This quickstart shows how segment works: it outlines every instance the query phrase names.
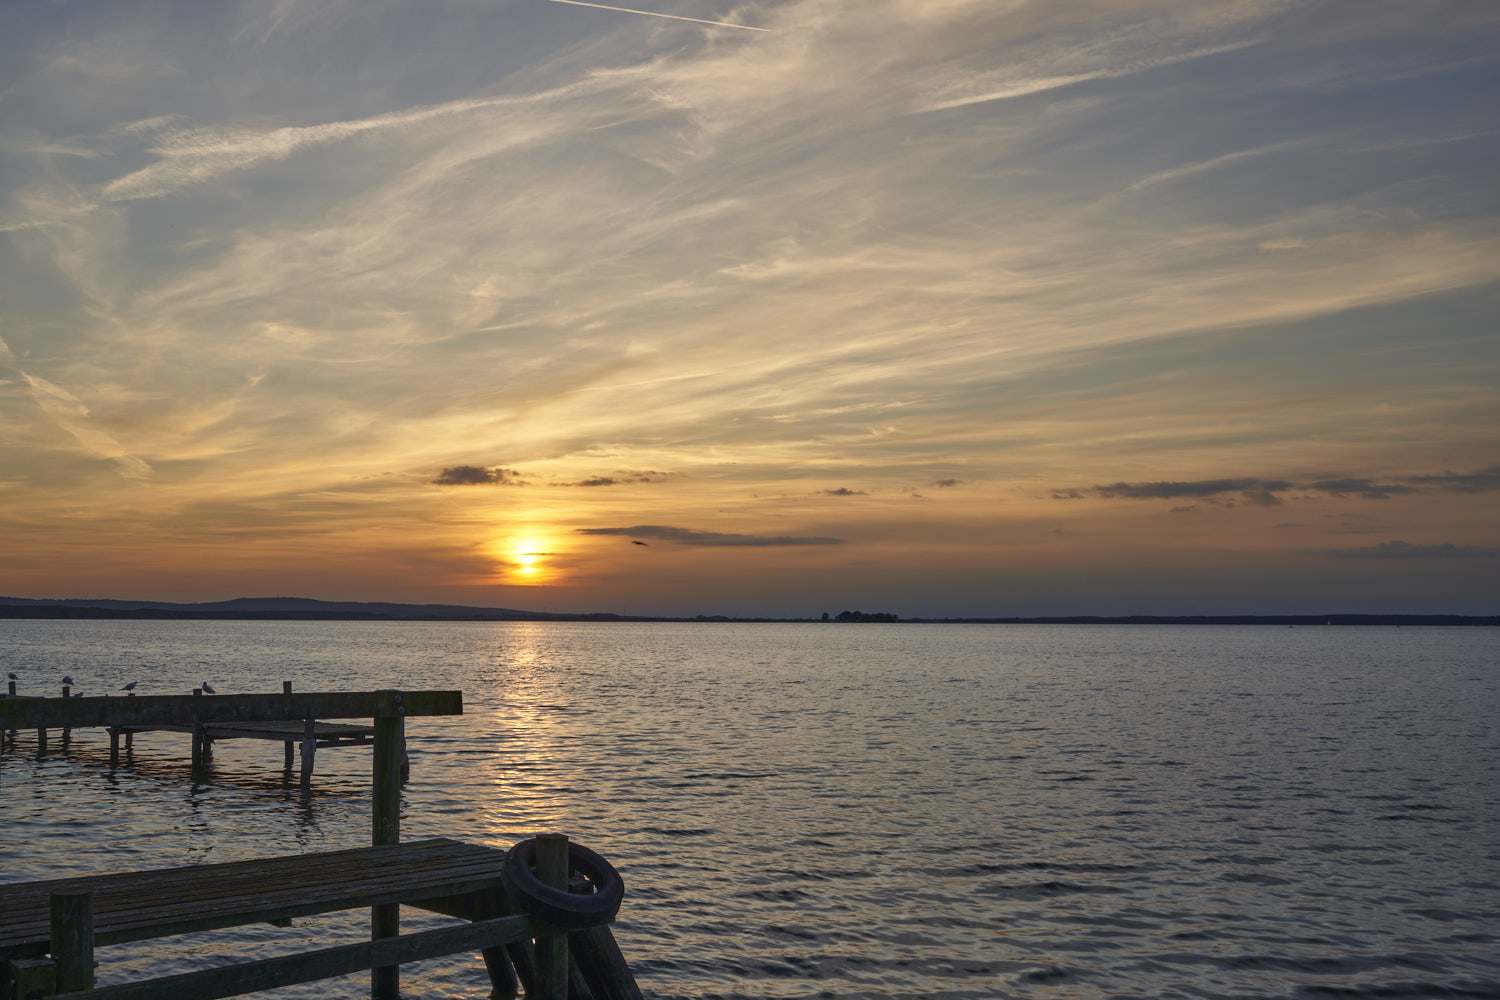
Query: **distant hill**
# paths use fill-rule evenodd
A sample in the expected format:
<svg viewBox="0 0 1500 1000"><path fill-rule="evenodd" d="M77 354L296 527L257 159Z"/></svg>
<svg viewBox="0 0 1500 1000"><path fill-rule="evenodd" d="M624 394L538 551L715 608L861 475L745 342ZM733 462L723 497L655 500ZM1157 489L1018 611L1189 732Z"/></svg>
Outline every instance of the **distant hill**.
<svg viewBox="0 0 1500 1000"><path fill-rule="evenodd" d="M417 605L383 602L334 602L295 597L243 598L217 602L181 603L103 599L36 599L0 597L0 618L86 619L352 620L387 621L556 621L809 622L813 619L710 616L683 618L595 613L550 613L503 608L432 604ZM1026 617L902 618L889 613L844 612L836 619L818 623L835 627L853 624L890 623L917 625L956 624L1267 625L1295 626L1354 625L1415 626L1500 626L1500 616L1331 614L1311 615L1125 616L1113 617L1087 616Z"/></svg>
<svg viewBox="0 0 1500 1000"><path fill-rule="evenodd" d="M449 605L414 605L384 602L332 602L297 597L241 598L217 602L181 603L108 599L35 599L0 597L0 618L129 618L188 619L430 620L627 620L626 616L610 614L558 614L502 608Z"/></svg>

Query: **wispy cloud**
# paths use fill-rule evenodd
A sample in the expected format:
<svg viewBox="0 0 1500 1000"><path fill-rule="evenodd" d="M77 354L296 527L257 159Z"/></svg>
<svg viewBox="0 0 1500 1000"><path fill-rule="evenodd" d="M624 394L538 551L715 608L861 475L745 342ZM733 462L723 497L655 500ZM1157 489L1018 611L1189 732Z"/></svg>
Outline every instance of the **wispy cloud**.
<svg viewBox="0 0 1500 1000"><path fill-rule="evenodd" d="M1044 72L1007 69L985 74L951 89L963 89L959 96L937 96L920 108L925 111L940 111L1028 96L1090 81L1116 78L1152 70L1191 60L1237 51L1255 44L1254 39L1156 58L1138 59L1115 65L1105 64L1085 72L1049 75Z"/></svg>
<svg viewBox="0 0 1500 1000"><path fill-rule="evenodd" d="M607 10L710 25L756 31L769 31L770 29L735 23L697 18L685 16L585 2L581 0L550 0L550 2Z"/></svg>
<svg viewBox="0 0 1500 1000"><path fill-rule="evenodd" d="M462 100L393 112L362 119L329 122L315 125L260 129L247 126L228 128L181 128L165 130L148 150L158 161L105 184L101 190L104 200L126 200L161 197L233 172L251 169L264 163L283 160L297 152L367 134L411 128L453 116L460 116L491 108L531 104L555 95L534 95L523 99L500 97ZM535 130L521 130L508 137L514 142L524 142L535 135Z"/></svg>
<svg viewBox="0 0 1500 1000"><path fill-rule="evenodd" d="M140 479L150 475L153 469L145 460L129 452L108 432L95 425L88 408L78 397L62 387L24 371L20 371L21 376L30 389L32 397L37 405L56 425L69 433L91 454L114 462L123 476Z"/></svg>

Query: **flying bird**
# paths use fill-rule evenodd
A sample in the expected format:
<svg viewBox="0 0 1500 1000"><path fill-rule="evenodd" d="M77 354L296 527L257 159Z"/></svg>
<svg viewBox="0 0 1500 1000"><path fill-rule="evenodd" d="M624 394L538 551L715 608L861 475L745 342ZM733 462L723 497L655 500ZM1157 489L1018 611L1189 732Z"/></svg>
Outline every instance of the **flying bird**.
<svg viewBox="0 0 1500 1000"><path fill-rule="evenodd" d="M643 546L647 546L648 543L639 540L633 540L632 543L636 545Z"/></svg>
<svg viewBox="0 0 1500 1000"><path fill-rule="evenodd" d="M201 688L205 694L212 694L216 693L213 687L207 682L202 682Z"/></svg>

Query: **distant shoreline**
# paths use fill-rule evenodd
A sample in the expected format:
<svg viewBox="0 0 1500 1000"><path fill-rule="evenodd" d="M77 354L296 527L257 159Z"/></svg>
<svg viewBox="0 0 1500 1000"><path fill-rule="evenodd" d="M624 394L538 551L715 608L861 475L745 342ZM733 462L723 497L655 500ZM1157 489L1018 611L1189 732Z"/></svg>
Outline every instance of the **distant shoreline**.
<svg viewBox="0 0 1500 1000"><path fill-rule="evenodd" d="M1500 626L1500 616L1430 614L1201 615L1181 615L973 617L888 617L879 622L827 620L819 617L785 618L758 616L653 616L600 613L555 613L445 605L410 605L387 603L330 602L299 598L248 598L202 604L109 600L51 600L0 597L0 619L242 620L373 621L453 622L476 621L739 623L790 623L846 626L868 624L905 624L1229 625L1306 626Z"/></svg>

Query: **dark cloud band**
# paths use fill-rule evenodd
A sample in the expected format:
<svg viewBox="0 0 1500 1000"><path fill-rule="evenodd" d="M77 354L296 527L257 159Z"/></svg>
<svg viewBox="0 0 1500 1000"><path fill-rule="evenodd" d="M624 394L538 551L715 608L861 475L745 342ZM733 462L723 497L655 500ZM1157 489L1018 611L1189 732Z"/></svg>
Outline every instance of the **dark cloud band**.
<svg viewBox="0 0 1500 1000"><path fill-rule="evenodd" d="M1450 543L1416 544L1395 540L1364 548L1331 550L1323 554L1338 558L1365 559L1500 559L1500 548L1487 546L1457 545Z"/></svg>
<svg viewBox="0 0 1500 1000"><path fill-rule="evenodd" d="M1271 507L1282 502L1278 494L1294 489L1342 498L1353 496L1370 500L1386 500L1392 497L1432 492L1456 492L1473 493L1500 490L1500 465L1466 474L1405 475L1385 482L1361 477L1334 477L1298 483L1286 479L1232 478L1183 481L1118 482L1082 490L1075 488L1059 488L1052 491L1053 499L1082 499L1089 495L1106 498L1149 499L1173 499L1192 498L1210 500L1237 493L1245 503Z"/></svg>
<svg viewBox="0 0 1500 1000"><path fill-rule="evenodd" d="M639 525L628 527L596 528L575 529L581 534L626 536L634 539L647 538L688 546L709 547L753 547L843 545L843 539L826 537L766 536L711 532L669 526Z"/></svg>
<svg viewBox="0 0 1500 1000"><path fill-rule="evenodd" d="M443 469L439 476L430 481L434 484L448 486L485 485L520 485L516 478L521 474L513 470L496 467L490 468L464 465Z"/></svg>

